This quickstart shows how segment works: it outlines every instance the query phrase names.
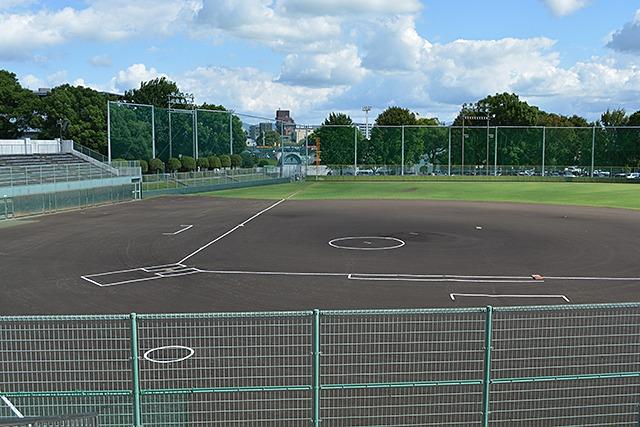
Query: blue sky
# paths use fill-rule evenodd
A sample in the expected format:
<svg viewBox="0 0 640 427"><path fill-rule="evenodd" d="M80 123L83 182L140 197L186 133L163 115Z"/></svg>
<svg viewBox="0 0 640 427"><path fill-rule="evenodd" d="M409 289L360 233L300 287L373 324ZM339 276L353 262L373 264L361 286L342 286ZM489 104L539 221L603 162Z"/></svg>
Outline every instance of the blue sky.
<svg viewBox="0 0 640 427"><path fill-rule="evenodd" d="M166 75L184 90L195 94L198 102L219 103L239 111L272 117L276 108L290 109L297 122L318 123L331 111L345 112L362 121L361 105L372 105L374 116L389 105L400 105L425 116L436 116L449 122L464 102L473 102L489 94L506 91L520 94L524 99L549 111L596 118L607 108L624 108L631 112L640 109L640 0L306 0L49 0L0 0L0 67L15 72L23 84L33 89L71 83L119 93L139 85L140 81Z"/></svg>

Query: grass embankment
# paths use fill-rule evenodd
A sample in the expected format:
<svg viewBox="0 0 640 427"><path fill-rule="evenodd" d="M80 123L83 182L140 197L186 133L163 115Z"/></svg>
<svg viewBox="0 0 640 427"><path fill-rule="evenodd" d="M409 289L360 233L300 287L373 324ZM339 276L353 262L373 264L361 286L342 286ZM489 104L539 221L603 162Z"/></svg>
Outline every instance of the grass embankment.
<svg viewBox="0 0 640 427"><path fill-rule="evenodd" d="M313 182L296 183L218 191L202 194L217 197L249 198L260 199L281 199L296 193L291 199L304 200L365 199L429 200L451 200L575 205L635 209L640 209L640 185L633 184L527 182L352 182Z"/></svg>

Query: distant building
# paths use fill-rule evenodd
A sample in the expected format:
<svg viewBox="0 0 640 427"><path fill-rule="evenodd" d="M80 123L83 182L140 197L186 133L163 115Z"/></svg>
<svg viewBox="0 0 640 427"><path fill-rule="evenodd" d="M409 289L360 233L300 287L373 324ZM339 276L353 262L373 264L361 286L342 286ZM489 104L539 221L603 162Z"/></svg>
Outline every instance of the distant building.
<svg viewBox="0 0 640 427"><path fill-rule="evenodd" d="M265 132L272 131L273 129L273 123L269 122L261 122L263 123L259 123L259 132Z"/></svg>
<svg viewBox="0 0 640 427"><path fill-rule="evenodd" d="M295 129L295 122L291 116L289 110L276 110L276 130L284 136L289 136Z"/></svg>
<svg viewBox="0 0 640 427"><path fill-rule="evenodd" d="M257 139L260 134L260 126L258 125L250 125L249 128L248 134L249 138L253 139L254 141L257 140Z"/></svg>

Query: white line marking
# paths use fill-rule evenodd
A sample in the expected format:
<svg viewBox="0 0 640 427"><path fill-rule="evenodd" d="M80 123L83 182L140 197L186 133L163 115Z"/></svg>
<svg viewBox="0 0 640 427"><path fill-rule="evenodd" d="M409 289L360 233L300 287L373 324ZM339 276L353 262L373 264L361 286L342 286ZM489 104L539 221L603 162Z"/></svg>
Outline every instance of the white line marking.
<svg viewBox="0 0 640 427"><path fill-rule="evenodd" d="M139 271L142 269L140 268L132 268L134 269L119 270L101 273L86 275L82 277L97 277L107 275L111 275L115 274L131 272L135 271Z"/></svg>
<svg viewBox="0 0 640 427"><path fill-rule="evenodd" d="M24 416L12 403L6 396L0 396L0 399L2 399L12 412L19 418L24 418Z"/></svg>
<svg viewBox="0 0 640 427"><path fill-rule="evenodd" d="M288 199L281 199L281 200L262 210L240 224L208 243L185 257L178 262L178 264L181 264L198 253L225 237L259 216L282 203Z"/></svg>
<svg viewBox="0 0 640 427"><path fill-rule="evenodd" d="M567 303L571 301L564 295L503 295L481 294L473 294L455 293L451 293L450 297L452 301L455 301L456 297L475 297L498 298L554 298L558 299L560 298L567 302Z"/></svg>
<svg viewBox="0 0 640 427"><path fill-rule="evenodd" d="M340 249L355 250L369 251L382 250L386 250L399 248L405 245L405 242L399 239L393 237L373 236L367 236L365 237L347 237L337 238L329 241L328 244L332 247ZM347 246L336 244L336 242L340 242L352 240L363 240L365 239L370 240L363 243L367 244L371 244L371 240L386 240L396 242L396 244L391 246L381 247L359 247Z"/></svg>
<svg viewBox="0 0 640 427"><path fill-rule="evenodd" d="M291 272L269 271L252 271L230 270L210 270L194 269L198 271L196 272L215 274L231 274L262 275L271 275L294 276L307 276L330 277L349 277L351 274L343 273L335 273L313 272Z"/></svg>
<svg viewBox="0 0 640 427"><path fill-rule="evenodd" d="M81 276L82 279L91 283L98 286L102 287L103 285L98 282L94 281L95 280L90 279L86 276Z"/></svg>
<svg viewBox="0 0 640 427"><path fill-rule="evenodd" d="M545 279L556 280L564 280L587 281L640 281L640 277L579 277L565 276L567 277L559 276L544 276Z"/></svg>
<svg viewBox="0 0 640 427"><path fill-rule="evenodd" d="M356 273L337 273L315 272L293 272L271 271L222 270L213 270L195 269L199 272L214 274L259 275L298 276L333 277L345 277L350 280L373 281L406 281L429 282L452 282L475 283L540 283L540 280L531 280L526 277L514 276L470 276L424 275L378 274Z"/></svg>
<svg viewBox="0 0 640 427"><path fill-rule="evenodd" d="M163 364L174 363L178 362L183 361L191 357L195 354L195 350L190 347L179 345L167 345L169 346L164 346L150 349L144 353L143 358L151 362ZM149 357L150 354L157 351L166 350L164 349L169 349L186 350L188 353L184 356L180 358L171 359L167 360L159 360Z"/></svg>
<svg viewBox="0 0 640 427"><path fill-rule="evenodd" d="M186 227L172 233L161 233L164 235L176 235L181 233L193 227L195 225L180 225L180 227Z"/></svg>
<svg viewBox="0 0 640 427"><path fill-rule="evenodd" d="M473 276L451 275L428 275L406 274L372 274L352 273L348 278L352 280L375 281L397 281L420 282L454 282L477 283L540 283L540 280L533 280L529 277L517 276Z"/></svg>

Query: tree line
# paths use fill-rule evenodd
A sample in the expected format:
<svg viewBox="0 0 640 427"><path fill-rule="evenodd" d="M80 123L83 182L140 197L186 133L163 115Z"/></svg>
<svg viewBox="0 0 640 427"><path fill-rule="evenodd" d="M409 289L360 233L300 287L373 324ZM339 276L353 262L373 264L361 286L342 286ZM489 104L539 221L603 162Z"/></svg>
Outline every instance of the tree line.
<svg viewBox="0 0 640 427"><path fill-rule="evenodd" d="M471 105L462 107L450 130L437 118L422 118L404 107L389 107L376 118L367 141L347 114L331 113L320 127L309 135L309 145L320 143L320 162L327 165L347 165L355 163L369 165L401 165L403 153L406 166L420 163L447 164L450 157L453 164L460 164L464 156L464 164L491 166L496 161L501 165L540 165L544 151L546 165L590 165L593 145L598 166L640 167L640 129L634 127L640 126L640 110L629 115L622 109L606 110L598 120L591 122L577 115L567 116L546 112L521 100L516 94L504 93L486 97ZM469 118L489 117L488 121ZM463 136L462 126L464 118L466 128ZM453 141L449 150L449 137Z"/></svg>
<svg viewBox="0 0 640 427"><path fill-rule="evenodd" d="M48 94L41 96L26 88L22 87L15 74L5 70L0 70L0 139L17 139L35 132L40 139L52 139L60 137L70 139L106 155L107 151L107 101L153 105L155 109L155 119L156 157L167 163L170 157L195 157L193 146L193 121L191 114L171 113L171 139L169 135L169 114L166 104L171 94L178 101L172 106L173 110L187 110L193 107L179 100L187 98L175 83L163 77L141 83L139 88L129 90L122 96L100 92L89 88L65 84L53 88ZM113 158L152 161L150 108L138 107L121 107L111 104L112 141L117 148ZM246 137L240 118L231 114L233 132L230 144L229 123L229 114L224 106L204 103L194 107L201 109L220 111L220 113L199 112L198 117L199 158L229 154L231 144L234 152L240 154L246 150Z"/></svg>
<svg viewBox="0 0 640 427"><path fill-rule="evenodd" d="M420 117L406 108L390 106L377 117L369 139L365 138L348 115L332 112L320 127L308 136L310 145L320 140L322 164L352 164L355 158L359 164L396 165L401 164L403 150L405 164L431 163L444 164L451 157L455 163L462 159L461 139L465 141L464 156L466 165L489 163L487 145L498 144L499 164L540 164L543 136L540 129L518 129L500 128L498 133L491 129L488 133L478 129L468 130L463 136L461 128L464 116L479 115L478 106L482 105L482 113L490 116L489 126L494 129L501 126L546 126L560 129L548 130L544 148L547 164L586 164L592 155L590 129L597 127L595 155L602 165L639 167L640 163L640 134L633 126L640 126L640 110L630 115L621 109L607 110L595 123L577 115L567 116L546 112L519 99L516 94L503 93L485 97L471 106L463 106L453 123L451 151L448 147L449 130L444 127L415 127L445 125L437 118ZM99 92L89 88L65 84L54 88L45 96L40 96L21 86L15 74L5 70L0 70L0 139L16 139L28 132L37 131L38 138L49 139L60 137L73 140L103 154L107 153L107 101L153 105L155 109L155 123L156 157L168 167L169 158L194 157L193 115L173 113L170 121L167 103L169 96L184 96L177 84L163 77L141 83L139 88L126 91L123 96ZM246 137L241 120L222 106L204 103L195 107L219 112L197 112L198 157L205 158L230 154L230 145L235 153L245 153ZM153 158L151 143L151 108L126 106L111 108L112 140L116 149L112 157L151 162ZM275 130L258 136L258 145L276 145L280 138ZM186 110L193 107L178 101L172 108L176 110ZM229 118L231 114L233 133L229 136ZM404 150L400 147L404 130ZM484 125L484 121L465 124Z"/></svg>

